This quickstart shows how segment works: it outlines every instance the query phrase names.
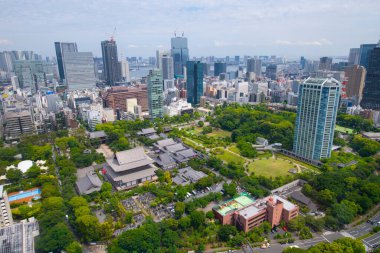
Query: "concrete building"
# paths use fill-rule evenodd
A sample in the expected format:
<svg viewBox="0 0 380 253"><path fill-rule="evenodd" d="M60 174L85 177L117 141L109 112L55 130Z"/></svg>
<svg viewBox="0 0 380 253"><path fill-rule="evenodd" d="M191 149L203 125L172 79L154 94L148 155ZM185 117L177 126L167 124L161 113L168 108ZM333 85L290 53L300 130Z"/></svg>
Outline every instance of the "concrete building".
<svg viewBox="0 0 380 253"><path fill-rule="evenodd" d="M364 87L364 83L366 75L366 70L363 66L355 65L346 68L345 71L345 77L347 78L346 87L346 96L349 97L356 97L357 104L360 104L362 97Z"/></svg>
<svg viewBox="0 0 380 253"><path fill-rule="evenodd" d="M360 48L351 48L349 54L348 61L348 65L351 66L357 64L359 64L359 58L360 52Z"/></svg>
<svg viewBox="0 0 380 253"><path fill-rule="evenodd" d="M24 134L34 134L35 130L30 109L27 107L18 106L16 107L5 108L3 125L4 129L4 136L6 141L12 141L17 140Z"/></svg>
<svg viewBox="0 0 380 253"><path fill-rule="evenodd" d="M6 227L0 228L0 253L35 253L35 242L34 244L35 237L39 235L39 228L37 220L32 217L27 220L23 220L19 223L14 224Z"/></svg>
<svg viewBox="0 0 380 253"><path fill-rule="evenodd" d="M131 80L130 76L129 65L128 61L124 60L123 60L119 62L121 70L121 77L123 81L130 82Z"/></svg>
<svg viewBox="0 0 380 253"><path fill-rule="evenodd" d="M327 71L331 71L332 69L332 58L328 57L321 57L320 59L319 66L319 70Z"/></svg>
<svg viewBox="0 0 380 253"><path fill-rule="evenodd" d="M247 60L247 73L255 73L256 77L260 77L261 75L261 73L262 63L260 59L251 58Z"/></svg>
<svg viewBox="0 0 380 253"><path fill-rule="evenodd" d="M148 111L148 97L147 86L143 85L139 85L137 86L129 87L125 87L119 86L113 87L102 93L102 97L105 105L105 107L112 107L115 111L118 109L124 112L128 111L127 110L127 99L135 98L137 100L137 104L142 107L142 111Z"/></svg>
<svg viewBox="0 0 380 253"><path fill-rule="evenodd" d="M164 117L163 116L163 86L162 75L160 70L156 69L157 70L150 70L149 74L147 78L148 84L148 104L149 112L151 119L160 118Z"/></svg>
<svg viewBox="0 0 380 253"><path fill-rule="evenodd" d="M293 148L295 154L304 158L314 160L318 160L330 157L333 141L336 117L338 109L341 89L341 83L332 78L320 79L308 78L299 88L297 114Z"/></svg>
<svg viewBox="0 0 380 253"><path fill-rule="evenodd" d="M40 87L46 87L46 74L44 71L44 65L42 61L19 60L13 62L13 66L15 74L18 79L19 87L23 89L30 88L33 94L38 91Z"/></svg>
<svg viewBox="0 0 380 253"><path fill-rule="evenodd" d="M162 69L162 76L163 80L165 80L170 79L170 80L174 79L174 71L173 58L170 56L172 55L162 55L161 59L162 63L160 65L162 66L161 71Z"/></svg>
<svg viewBox="0 0 380 253"><path fill-rule="evenodd" d="M139 185L147 181L152 181L157 179L155 172L156 168L153 164L154 161L146 155L142 147L138 147L133 149L119 152L116 153L113 159L107 159L105 164L104 171L105 175L117 190L125 190Z"/></svg>
<svg viewBox="0 0 380 253"><path fill-rule="evenodd" d="M272 227L279 225L281 221L287 222L297 217L300 209L295 205L281 197L276 195L269 196L262 199L255 200L248 195L243 193L240 196L217 205L213 209L216 218L224 225L228 224L233 225L245 232L247 232L260 225L265 221L268 221Z"/></svg>
<svg viewBox="0 0 380 253"><path fill-rule="evenodd" d="M7 192L3 190L3 185L0 185L0 208L1 206L0 215L0 228L8 226L13 224L12 212L11 211L8 199Z"/></svg>
<svg viewBox="0 0 380 253"><path fill-rule="evenodd" d="M276 80L277 78L277 65L273 64L271 64L266 67L266 77L272 80Z"/></svg>
<svg viewBox="0 0 380 253"><path fill-rule="evenodd" d="M64 62L65 82L69 90L86 89L91 89L96 87L95 69L94 64L93 56L91 52L66 52L63 60Z"/></svg>
<svg viewBox="0 0 380 253"><path fill-rule="evenodd" d="M106 40L101 42L102 55L103 61L103 77L104 77L107 84L113 87L116 83L121 81L121 69L119 65L118 57L117 48L116 42L112 39L110 41Z"/></svg>

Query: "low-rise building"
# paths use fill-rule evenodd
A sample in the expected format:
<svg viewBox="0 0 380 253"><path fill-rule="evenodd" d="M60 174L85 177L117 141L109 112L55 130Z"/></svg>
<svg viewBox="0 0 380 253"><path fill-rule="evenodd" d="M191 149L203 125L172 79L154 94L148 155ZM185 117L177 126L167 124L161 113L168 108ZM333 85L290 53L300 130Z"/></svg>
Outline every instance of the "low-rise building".
<svg viewBox="0 0 380 253"><path fill-rule="evenodd" d="M143 147L138 147L133 149L129 150L122 151L115 154L114 158L106 160L105 168L105 175L114 186L118 190L123 190L131 188L136 186L146 181L152 181L157 179L155 172L158 168L153 165L153 160L145 154Z"/></svg>
<svg viewBox="0 0 380 253"><path fill-rule="evenodd" d="M195 170L190 167L186 167L178 170L178 174L172 180L175 184L184 186L185 185L198 182L201 178L207 177L207 176L204 172Z"/></svg>
<svg viewBox="0 0 380 253"><path fill-rule="evenodd" d="M247 232L263 223L264 221L268 221L272 227L279 225L281 221L287 222L298 216L299 208L295 205L281 197L277 195L272 195L265 198L256 200L252 198L247 194L244 193L237 197L228 201L222 203L214 207L213 210L216 218L223 224L227 224L234 225L245 232Z"/></svg>
<svg viewBox="0 0 380 253"><path fill-rule="evenodd" d="M77 170L77 174L76 189L79 194L82 195L90 194L90 193L101 190L102 182L99 178L94 169L92 166L80 169Z"/></svg>

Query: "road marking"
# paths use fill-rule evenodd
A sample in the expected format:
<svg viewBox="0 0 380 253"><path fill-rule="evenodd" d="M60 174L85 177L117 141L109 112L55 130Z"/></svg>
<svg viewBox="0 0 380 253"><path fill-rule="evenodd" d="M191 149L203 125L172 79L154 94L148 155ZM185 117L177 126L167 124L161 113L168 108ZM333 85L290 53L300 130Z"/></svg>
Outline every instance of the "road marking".
<svg viewBox="0 0 380 253"><path fill-rule="evenodd" d="M329 244L330 242L327 238L322 235L321 235Z"/></svg>

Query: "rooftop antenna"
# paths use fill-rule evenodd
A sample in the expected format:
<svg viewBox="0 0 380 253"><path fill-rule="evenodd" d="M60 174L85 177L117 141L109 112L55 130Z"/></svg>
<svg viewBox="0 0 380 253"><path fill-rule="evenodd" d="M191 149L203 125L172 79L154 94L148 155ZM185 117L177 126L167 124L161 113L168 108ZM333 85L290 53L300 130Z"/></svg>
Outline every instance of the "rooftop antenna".
<svg viewBox="0 0 380 253"><path fill-rule="evenodd" d="M110 38L110 41L113 42L114 41L114 37L116 32L116 28L115 26L112 34Z"/></svg>

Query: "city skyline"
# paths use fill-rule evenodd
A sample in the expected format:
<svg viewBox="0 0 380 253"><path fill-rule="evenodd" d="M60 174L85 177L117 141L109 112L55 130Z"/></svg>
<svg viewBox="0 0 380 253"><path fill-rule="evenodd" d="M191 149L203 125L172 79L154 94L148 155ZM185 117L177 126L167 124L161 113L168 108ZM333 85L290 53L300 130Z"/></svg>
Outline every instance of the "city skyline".
<svg viewBox="0 0 380 253"><path fill-rule="evenodd" d="M306 1L240 1L232 4L227 1L203 1L189 0L181 3L173 1L94 1L90 4L74 1L57 2L33 1L23 1L23 7L19 8L20 2L4 0L0 13L5 21L0 24L1 33L0 40L0 50L32 50L46 56L54 56L54 41L72 41L78 43L78 50L93 52L94 56L101 56L99 42L110 38L115 27L117 28L115 39L118 43L120 54L127 56L153 56L156 50L161 48L170 49L170 38L174 36L174 30L180 35L183 31L188 39L190 57L214 55L219 57L229 55L278 55L290 58L297 58L302 55L315 59L321 56L336 56L347 55L350 48L354 48L364 43L377 43L379 32L374 24L380 22L380 2L366 0L357 5L355 1L323 1L315 6Z"/></svg>

